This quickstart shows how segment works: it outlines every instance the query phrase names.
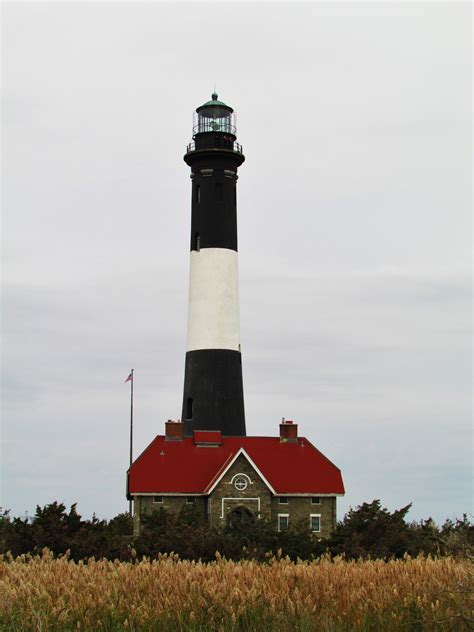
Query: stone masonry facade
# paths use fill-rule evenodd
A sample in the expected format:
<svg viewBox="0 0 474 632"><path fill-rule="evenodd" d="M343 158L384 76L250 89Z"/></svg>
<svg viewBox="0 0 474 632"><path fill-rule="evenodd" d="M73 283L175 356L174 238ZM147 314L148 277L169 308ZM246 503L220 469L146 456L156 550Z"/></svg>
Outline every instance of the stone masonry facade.
<svg viewBox="0 0 474 632"><path fill-rule="evenodd" d="M321 497L313 496L278 496L272 497L271 510L271 518L272 524L278 525L278 515L288 515L288 523L290 527L298 525L306 526L310 529L311 521L311 516L319 516L320 530L314 534L323 539L329 537L336 525L336 496L325 496Z"/></svg>
<svg viewBox="0 0 474 632"><path fill-rule="evenodd" d="M142 495L135 497L134 501L133 530L135 538L139 536L141 529L141 519L143 515L162 508L171 513L178 514L185 506L194 504L205 520L206 514L207 502L207 498L203 496L188 496L184 495L174 496L160 496L147 495ZM160 498L162 502L155 502L155 498Z"/></svg>
<svg viewBox="0 0 474 632"><path fill-rule="evenodd" d="M271 492L245 457L240 455L210 495L209 500L208 518L211 526L225 526L229 513L239 507L244 507L250 511L253 516L267 519L271 519ZM246 489L241 491L237 490L233 482L239 474L248 482Z"/></svg>
<svg viewBox="0 0 474 632"><path fill-rule="evenodd" d="M316 537L327 538L336 526L336 496L274 496L265 483L246 458L241 454L222 478L209 496L193 496L179 495L158 497L163 501L158 503L155 496L136 496L134 500L134 535L138 536L141 529L141 516L145 513L161 508L174 513L179 513L186 505L194 503L196 507L210 526L225 526L232 511L239 508L247 509L256 519L260 518L270 521L274 526L279 526L279 515L287 516L289 529L293 526L306 525L310 528L312 516L319 517L320 530L314 533ZM245 489L236 488L235 483L237 479L246 481Z"/></svg>

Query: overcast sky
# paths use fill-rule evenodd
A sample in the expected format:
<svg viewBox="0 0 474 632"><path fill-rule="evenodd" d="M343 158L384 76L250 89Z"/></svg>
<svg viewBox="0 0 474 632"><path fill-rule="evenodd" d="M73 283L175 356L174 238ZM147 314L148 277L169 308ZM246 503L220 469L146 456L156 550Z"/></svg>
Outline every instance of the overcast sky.
<svg viewBox="0 0 474 632"><path fill-rule="evenodd" d="M342 469L347 495L337 504L340 519L349 507L377 498L391 510L414 502L408 518L445 520L472 511L471 370L471 7L469 3L91 3L3 3L3 413L2 506L18 516L54 500L78 504L79 514L109 518L126 509L125 473L128 466L129 384L123 384L132 366L135 370L135 456L162 430L166 419L180 417L186 340L190 215L190 172L182 158L192 133L192 113L214 89L237 111L238 137L246 155L238 183L240 306L247 434L276 435L281 416L297 421L300 431Z"/></svg>

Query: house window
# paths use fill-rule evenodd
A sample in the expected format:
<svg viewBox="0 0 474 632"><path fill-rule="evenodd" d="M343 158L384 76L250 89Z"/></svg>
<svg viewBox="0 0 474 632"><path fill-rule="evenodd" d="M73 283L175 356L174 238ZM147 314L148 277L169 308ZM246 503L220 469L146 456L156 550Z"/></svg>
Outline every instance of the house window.
<svg viewBox="0 0 474 632"><path fill-rule="evenodd" d="M200 186L198 183L195 187L194 192L194 200L196 203L200 203Z"/></svg>
<svg viewBox="0 0 474 632"><path fill-rule="evenodd" d="M311 499L311 503L314 504L319 505L321 504L321 500L320 497L312 497Z"/></svg>
<svg viewBox="0 0 474 632"><path fill-rule="evenodd" d="M234 484L235 488L240 491L242 491L246 489L248 485L248 481L242 476L240 476L235 479Z"/></svg>
<svg viewBox="0 0 474 632"><path fill-rule="evenodd" d="M281 504L288 504L288 497L279 497L278 501L280 505Z"/></svg>
<svg viewBox="0 0 474 632"><path fill-rule="evenodd" d="M188 496L186 500L186 503L189 504L194 504L196 502L196 498L192 496Z"/></svg>
<svg viewBox="0 0 474 632"><path fill-rule="evenodd" d="M217 182L215 185L215 196L216 200L221 201L223 198L223 187L222 183Z"/></svg>
<svg viewBox="0 0 474 632"><path fill-rule="evenodd" d="M156 504L162 504L163 502L163 497L161 496L154 496L153 499L153 503Z"/></svg>
<svg viewBox="0 0 474 632"><path fill-rule="evenodd" d="M186 411L186 418L188 419L192 419L193 415L193 399L190 397L187 398Z"/></svg>
<svg viewBox="0 0 474 632"><path fill-rule="evenodd" d="M289 514L278 514L278 531L284 531L288 529L289 521Z"/></svg>
<svg viewBox="0 0 474 632"><path fill-rule="evenodd" d="M321 530L321 518L320 514L311 514L310 517L310 530L313 532L320 532Z"/></svg>

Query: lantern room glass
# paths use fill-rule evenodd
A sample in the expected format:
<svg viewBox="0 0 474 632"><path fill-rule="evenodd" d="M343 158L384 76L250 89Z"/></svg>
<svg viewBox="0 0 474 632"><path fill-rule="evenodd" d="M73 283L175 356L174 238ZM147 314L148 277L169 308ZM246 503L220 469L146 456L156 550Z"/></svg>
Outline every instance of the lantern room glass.
<svg viewBox="0 0 474 632"><path fill-rule="evenodd" d="M223 107L219 105L210 105L199 108L199 112L194 113L193 135L208 132L222 132L236 135L236 120L235 113L231 111L228 107Z"/></svg>

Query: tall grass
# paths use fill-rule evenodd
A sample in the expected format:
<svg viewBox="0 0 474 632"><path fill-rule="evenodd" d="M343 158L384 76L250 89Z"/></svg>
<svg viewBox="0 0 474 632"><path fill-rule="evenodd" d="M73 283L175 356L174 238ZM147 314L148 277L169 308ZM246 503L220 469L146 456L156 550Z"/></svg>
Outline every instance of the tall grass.
<svg viewBox="0 0 474 632"><path fill-rule="evenodd" d="M21 556L15 559L8 555L0 557L0 630L53 630L234 631L378 631L406 630L410 631L471 630L473 564L466 560L420 558L387 561L347 561L325 557L317 561L293 563L287 559L271 558L266 565L253 561L232 562L221 559L217 553L213 563L182 561L173 555L130 563L91 560L75 563L66 557L56 558L46 550L42 556Z"/></svg>

